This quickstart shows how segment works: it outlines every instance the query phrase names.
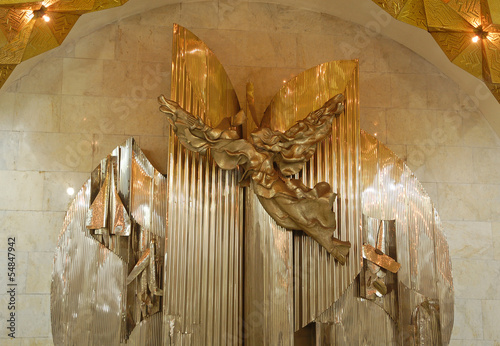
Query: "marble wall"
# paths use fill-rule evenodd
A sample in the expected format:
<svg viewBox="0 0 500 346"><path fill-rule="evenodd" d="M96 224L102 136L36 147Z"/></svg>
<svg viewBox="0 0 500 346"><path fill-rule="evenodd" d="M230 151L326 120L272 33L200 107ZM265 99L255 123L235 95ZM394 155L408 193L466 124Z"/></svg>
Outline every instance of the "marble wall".
<svg viewBox="0 0 500 346"><path fill-rule="evenodd" d="M170 92L170 76L172 23L176 22L190 29L210 46L224 65L243 103L246 81L255 83L257 110L262 112L274 94L286 80L307 68L329 60L359 58L361 71L361 127L376 136L408 162L438 207L450 245L455 283L456 311L452 345L500 345L500 330L496 324L500 303L500 141L466 93L425 60L395 42L371 33L364 28L328 15L269 4L221 0L170 5L113 23L73 43L67 43L52 51L25 76L0 93L0 178L2 189L0 205L0 283L6 282L7 237L16 236L17 322L16 340L7 341L6 329L2 327L0 343L11 345L51 345L49 296L53 254L67 205L72 198L67 193L68 186L78 190L100 159L129 136L133 136L159 170L166 171L167 122L157 110L157 95ZM0 319L3 327L8 315L6 289L2 286L0 297Z"/></svg>

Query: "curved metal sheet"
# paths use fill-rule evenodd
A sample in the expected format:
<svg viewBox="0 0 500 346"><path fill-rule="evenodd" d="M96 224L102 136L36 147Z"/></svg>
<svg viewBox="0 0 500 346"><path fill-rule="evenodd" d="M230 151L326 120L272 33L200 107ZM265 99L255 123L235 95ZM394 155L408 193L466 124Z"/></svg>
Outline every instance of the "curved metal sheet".
<svg viewBox="0 0 500 346"><path fill-rule="evenodd" d="M400 328L399 342L404 344L410 338L414 340L440 340L445 344L449 343L453 324L454 303L450 256L448 247L437 212L428 195L406 164L384 145L375 138L362 131L361 135L362 161L362 206L365 217L364 242L374 241L374 230L378 227L369 225L387 220L394 220L396 241L396 261L402 264L397 274L397 299L391 296L382 298L379 303L395 318L398 311L397 321ZM417 326L412 324L415 319L412 312L425 300L439 307L439 325L431 323L417 331Z"/></svg>
<svg viewBox="0 0 500 346"><path fill-rule="evenodd" d="M125 304L124 300L126 265L119 257L92 238L86 229L85 222L90 200L90 179L77 194L67 213L63 230L56 251L51 289L51 312L53 340L55 345L68 345L76 342L88 344L119 344L123 334L122 315Z"/></svg>
<svg viewBox="0 0 500 346"><path fill-rule="evenodd" d="M337 229L335 237L352 242L346 265L339 264L317 243L309 237L299 233L286 232L282 237L293 249L293 273L287 280L294 283L294 299L288 301L289 307L285 312L277 312L277 318L286 319L286 315L294 315L292 330L298 330L311 322L336 301L353 281L361 267L361 213L359 159L360 154L359 131L359 106L358 63L355 59L351 61L335 61L319 65L300 74L285 84L276 95L267 109L262 122L262 126L268 126L274 130L285 131L310 112L320 107L330 98L339 93L343 93L345 97L345 113L334 120L332 136L318 145L317 151L299 174L305 184L311 186L323 181L328 182L338 196L333 208L337 218ZM248 260L256 262L252 266L268 263L278 255L277 248L266 254L262 254L262 259L257 258ZM251 286L245 295L253 300ZM272 333L279 333L277 326L271 326ZM249 215L249 217L262 218L260 214ZM263 234L270 231L264 228L259 231ZM269 269L264 266L261 272L266 273ZM246 316L254 311L245 309ZM288 288L276 287L276 292ZM250 278L250 282L255 282L256 278Z"/></svg>
<svg viewBox="0 0 500 346"><path fill-rule="evenodd" d="M237 344L241 341L243 260L242 242L243 232L243 190L238 186L239 175L237 171L222 171L216 167L210 155L204 156L196 155L185 150L171 131L168 149L168 219L165 262L164 325L174 323L172 337L166 327L163 340L171 339L176 344ZM174 32L171 98L189 112L201 116L206 123L213 126L219 124L222 119L236 115L239 110L239 104L234 91L221 64L207 46L192 33L180 26L174 25Z"/></svg>

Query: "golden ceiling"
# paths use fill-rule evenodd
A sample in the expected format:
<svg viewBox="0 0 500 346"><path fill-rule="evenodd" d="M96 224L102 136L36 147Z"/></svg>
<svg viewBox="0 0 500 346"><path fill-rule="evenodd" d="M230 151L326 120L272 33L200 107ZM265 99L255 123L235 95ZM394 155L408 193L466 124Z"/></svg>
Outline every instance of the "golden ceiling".
<svg viewBox="0 0 500 346"><path fill-rule="evenodd" d="M496 98L500 103L500 1L496 0L372 0L396 19L427 30L433 37L450 60L458 66L484 81ZM82 14L119 6L129 0L46 0L42 1L24 0L0 0L0 87L4 84L16 66L21 62L58 46L62 43L77 20Z"/></svg>
<svg viewBox="0 0 500 346"><path fill-rule="evenodd" d="M82 14L120 6L129 0L46 0L42 1L24 0L0 0L0 87L3 85L16 66L23 61L56 47L62 43L78 19Z"/></svg>
<svg viewBox="0 0 500 346"><path fill-rule="evenodd" d="M500 0L372 0L396 19L427 30L433 37L450 60L455 64L485 82L497 100L500 102Z"/></svg>

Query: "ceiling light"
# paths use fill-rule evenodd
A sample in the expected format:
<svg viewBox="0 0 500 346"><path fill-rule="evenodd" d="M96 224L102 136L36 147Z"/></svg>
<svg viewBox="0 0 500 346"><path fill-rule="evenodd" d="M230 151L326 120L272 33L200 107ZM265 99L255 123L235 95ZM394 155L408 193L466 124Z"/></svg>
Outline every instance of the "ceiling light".
<svg viewBox="0 0 500 346"><path fill-rule="evenodd" d="M477 43L479 41L480 37L476 35L476 37L475 35L472 39L472 42Z"/></svg>
<svg viewBox="0 0 500 346"><path fill-rule="evenodd" d="M67 190L67 194L71 196L73 195L75 191L74 190L72 187L69 187Z"/></svg>
<svg viewBox="0 0 500 346"><path fill-rule="evenodd" d="M50 21L50 17L47 15L45 15L41 18L43 18L45 22L49 22Z"/></svg>

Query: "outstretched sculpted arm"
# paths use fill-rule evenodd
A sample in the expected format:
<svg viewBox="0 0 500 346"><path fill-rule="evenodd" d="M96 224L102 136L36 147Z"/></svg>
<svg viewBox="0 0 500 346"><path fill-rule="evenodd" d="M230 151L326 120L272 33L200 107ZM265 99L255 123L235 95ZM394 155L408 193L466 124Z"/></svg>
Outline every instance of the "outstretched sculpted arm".
<svg viewBox="0 0 500 346"><path fill-rule="evenodd" d="M266 128L260 129L252 133L252 139L256 146L276 153L275 161L282 173L286 176L292 175L298 173L302 168L303 164L309 160L315 152L318 144L331 134L333 120L341 114L344 110L343 102L345 97L341 94L338 94L330 99L320 108L308 114L303 120L299 121L284 133L277 132Z"/></svg>
<svg viewBox="0 0 500 346"><path fill-rule="evenodd" d="M186 111L174 101L168 100L163 95L159 97L160 109L168 118L173 127L173 129L179 140L187 149L204 154L210 148L213 157L219 167L223 169L233 169L240 165L246 166L247 164L251 163L256 154L254 146L247 141L239 138L238 134L233 130L223 130L211 127L205 124L201 118Z"/></svg>

